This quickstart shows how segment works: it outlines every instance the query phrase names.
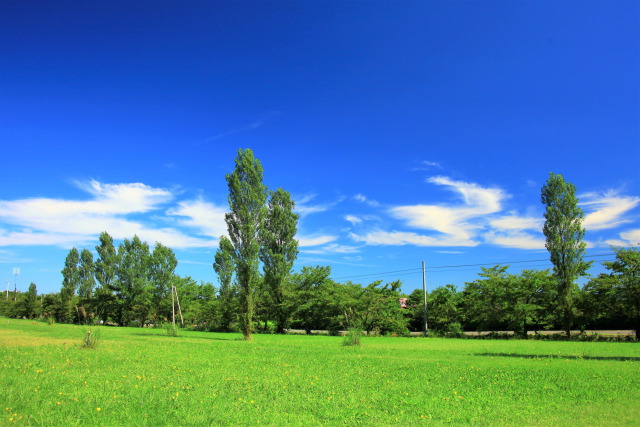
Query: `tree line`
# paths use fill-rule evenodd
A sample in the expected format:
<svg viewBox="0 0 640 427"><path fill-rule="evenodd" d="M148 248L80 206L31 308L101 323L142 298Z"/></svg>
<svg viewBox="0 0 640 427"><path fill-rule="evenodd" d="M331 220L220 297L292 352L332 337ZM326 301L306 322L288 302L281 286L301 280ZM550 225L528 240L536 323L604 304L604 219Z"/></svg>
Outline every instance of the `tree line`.
<svg viewBox="0 0 640 427"><path fill-rule="evenodd" d="M526 337L529 331L562 330L567 327L566 308L559 296L562 291L552 269L538 270L523 270L518 274L510 274L508 264L482 268L476 280L466 283L461 290L451 284L436 288L428 294L428 319L430 329L439 333L456 335L463 331L514 331L518 336ZM630 329L636 331L636 338L640 339L640 254L638 247L622 248L614 247L615 260L602 263L607 271L589 279L582 287L573 291L571 310L571 328L579 330L591 329L600 330ZM422 322L422 290L415 290L408 296L409 308L412 312L410 329L420 329Z"/></svg>
<svg viewBox="0 0 640 427"><path fill-rule="evenodd" d="M271 192L263 182L263 166L250 149L239 149L233 172L226 175L230 211L225 216L227 235L221 236L212 266L218 278L218 286L175 274L177 260L171 249L157 242L152 249L136 236L125 240L116 248L108 232L101 233L95 262L91 250L71 248L65 260L60 293L37 296L36 284L31 284L28 292L5 299L0 306L3 315L17 317L46 317L59 322L100 323L134 326L157 325L174 319L174 303L178 301L182 321L187 327L213 331L240 331L248 341L254 332L284 332L289 329L336 331L351 328L380 333L404 335L424 327L422 290L416 290L407 296L401 292L401 281L388 282L376 281L366 285L351 282L337 283L331 279L331 269L327 266L304 267L298 272L292 271L298 252L296 207L288 192L280 188ZM431 331L453 335L464 330L512 330L525 337L529 330L562 329L568 334L572 328L628 328L640 330L640 259L638 248L613 248L617 260L603 263L609 272L593 278L580 290L576 279L585 276L591 263L584 261L585 248L582 210L578 206L575 187L560 175L551 173L541 193L541 201L546 206L544 232L553 270L525 270L516 275L508 273L509 266L482 268L477 280L466 283L460 292L453 284L437 288L428 295L428 321ZM399 303L402 297L408 298L406 308Z"/></svg>
<svg viewBox="0 0 640 427"><path fill-rule="evenodd" d="M256 291L253 330L262 333L277 333L280 325L287 329L300 329L310 333L315 330L337 331L356 326L370 333L406 335L411 331L423 331L423 294L420 288L407 295L402 293L400 281L387 282L375 281L365 285L351 282L339 283L331 279L331 269L327 266L308 266L289 275L283 284L278 305L267 295L268 291L262 284ZM428 292L428 322L431 335L458 336L464 331L509 330L523 337L530 331L562 329L563 321L558 304L557 281L551 269L539 270L524 270L517 274L510 273L508 264L482 268L476 280L465 283L461 290L451 283ZM5 316L30 318L49 317L59 322L80 323L97 323L101 320L110 324L137 326L151 323L158 325L171 321L172 313L170 287L148 280L137 284L138 290L114 283L119 280L115 274L111 287L102 288L103 284L96 279L96 286L88 295L70 294L70 283L66 291L38 296L35 284L31 284L27 292L18 294L15 302L11 291L1 305ZM603 262L607 272L591 278L574 296L574 329L640 329L640 252L637 247L615 249L615 260ZM213 331L240 331L237 291L235 283L224 293L222 278L217 286L172 274L168 282L176 287L186 328ZM407 297L406 308L401 308L399 299ZM129 296L122 295L125 289L133 291ZM102 233L103 240L108 242L107 233ZM134 237L128 244L140 240Z"/></svg>

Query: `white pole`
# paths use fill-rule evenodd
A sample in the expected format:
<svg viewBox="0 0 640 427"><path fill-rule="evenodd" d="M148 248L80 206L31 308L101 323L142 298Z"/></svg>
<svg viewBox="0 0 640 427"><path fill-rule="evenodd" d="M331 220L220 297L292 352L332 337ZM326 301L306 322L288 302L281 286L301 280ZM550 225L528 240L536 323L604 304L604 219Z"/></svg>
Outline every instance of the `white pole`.
<svg viewBox="0 0 640 427"><path fill-rule="evenodd" d="M424 305L424 335L427 336L428 334L428 328L427 313L428 315L427 306L427 299L426 280L426 276L425 263L426 262L422 261L422 269L423 283Z"/></svg>
<svg viewBox="0 0 640 427"><path fill-rule="evenodd" d="M174 328L175 328L175 302L174 291L174 287L173 284L171 288L172 302L172 320Z"/></svg>
<svg viewBox="0 0 640 427"><path fill-rule="evenodd" d="M181 327L184 327L184 322L180 304L179 299L179 297L177 293L177 290L174 285L175 294L179 312L181 321Z"/></svg>

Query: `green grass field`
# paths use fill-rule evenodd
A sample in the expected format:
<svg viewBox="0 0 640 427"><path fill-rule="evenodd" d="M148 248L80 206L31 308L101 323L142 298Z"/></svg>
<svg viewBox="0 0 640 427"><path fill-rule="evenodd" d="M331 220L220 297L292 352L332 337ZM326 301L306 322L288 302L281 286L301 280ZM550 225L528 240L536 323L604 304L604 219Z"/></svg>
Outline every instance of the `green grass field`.
<svg viewBox="0 0 640 427"><path fill-rule="evenodd" d="M495 425L508 424L543 425L640 425L640 344L632 343L462 340L427 338L363 338L361 347L343 347L341 337L255 335L253 342L243 342L239 334L183 332L177 337L169 337L163 329L100 328L101 341L97 350L79 348L84 327L0 318L1 406L0 425L215 425L238 424L361 424L372 425L442 423Z"/></svg>

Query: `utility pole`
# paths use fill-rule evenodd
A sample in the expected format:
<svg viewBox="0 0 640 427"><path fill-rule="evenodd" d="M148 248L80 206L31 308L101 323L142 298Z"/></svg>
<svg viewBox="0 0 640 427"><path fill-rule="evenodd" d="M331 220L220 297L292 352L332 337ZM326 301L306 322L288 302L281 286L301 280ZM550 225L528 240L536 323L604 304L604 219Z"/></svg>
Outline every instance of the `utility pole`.
<svg viewBox="0 0 640 427"><path fill-rule="evenodd" d="M424 336L428 336L428 325L427 316L428 312L427 307L427 299L426 280L426 276L425 263L426 262L422 261L422 271L423 283L424 305Z"/></svg>
<svg viewBox="0 0 640 427"><path fill-rule="evenodd" d="M175 300L174 287L172 284L171 288L172 302L172 323L175 330Z"/></svg>
<svg viewBox="0 0 640 427"><path fill-rule="evenodd" d="M6 299L8 302L8 294L9 290L10 280L7 280L6 283L7 284L6 291Z"/></svg>
<svg viewBox="0 0 640 427"><path fill-rule="evenodd" d="M13 301L16 302L17 298L17 277L20 273L20 268L13 268L13 273L15 277L14 288L14 294Z"/></svg>

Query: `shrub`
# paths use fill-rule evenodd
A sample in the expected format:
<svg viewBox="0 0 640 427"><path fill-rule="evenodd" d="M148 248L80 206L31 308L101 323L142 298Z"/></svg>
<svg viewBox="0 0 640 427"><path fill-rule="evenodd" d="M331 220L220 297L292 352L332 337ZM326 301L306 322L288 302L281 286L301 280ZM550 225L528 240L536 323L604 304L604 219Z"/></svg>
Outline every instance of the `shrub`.
<svg viewBox="0 0 640 427"><path fill-rule="evenodd" d="M81 341L80 348L95 349L99 346L101 331L98 329L87 330L83 328L83 335Z"/></svg>
<svg viewBox="0 0 640 427"><path fill-rule="evenodd" d="M358 328L349 328L348 332L344 336L342 344L344 346L359 346L361 342L362 330Z"/></svg>
<svg viewBox="0 0 640 427"><path fill-rule="evenodd" d="M448 324L444 332L444 336L450 338L465 338L466 336L462 328L461 324L457 322L453 322L453 323Z"/></svg>
<svg viewBox="0 0 640 427"><path fill-rule="evenodd" d="M166 332L168 336L177 337L179 336L179 333L180 327L172 323L166 323L164 327Z"/></svg>

